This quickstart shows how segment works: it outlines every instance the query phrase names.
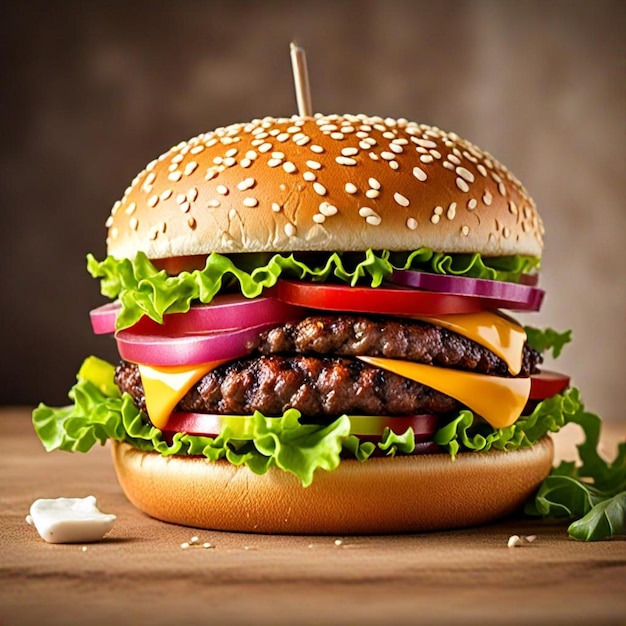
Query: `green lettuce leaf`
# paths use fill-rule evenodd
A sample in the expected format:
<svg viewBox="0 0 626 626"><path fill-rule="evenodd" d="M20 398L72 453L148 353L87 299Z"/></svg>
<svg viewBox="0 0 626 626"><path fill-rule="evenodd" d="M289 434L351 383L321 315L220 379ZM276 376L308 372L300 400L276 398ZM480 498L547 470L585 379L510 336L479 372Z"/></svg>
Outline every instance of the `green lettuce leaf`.
<svg viewBox="0 0 626 626"><path fill-rule="evenodd" d="M214 253L208 256L204 269L170 276L163 270L157 270L144 253L138 253L133 260L108 257L99 262L90 254L87 258L87 269L92 276L101 280L101 293L110 298L119 300L121 307L117 320L117 330L133 326L144 314L161 324L164 314L188 311L193 302L208 303L222 290L239 290L245 297L253 298L275 285L279 278L283 277L320 282L331 280L343 282L352 286L361 283L377 288L396 269L410 269L501 280L518 280L521 273L526 273L539 266L539 260L532 257L517 256L494 258L483 258L479 255L449 255L434 252L426 247L409 253L376 252L370 249L362 253L336 253L252 255L242 254L227 256Z"/></svg>
<svg viewBox="0 0 626 626"><path fill-rule="evenodd" d="M545 517L568 518L574 520L567 530L573 538L586 541L603 539L626 534L625 524L626 510L626 442L621 442L618 446L617 457L611 462L605 461L598 452L601 428L601 419L595 414L586 411L581 403L578 410L569 418L569 422L577 424L584 432L584 441L578 445L579 463L571 462L563 462L553 469L538 491L534 499L526 505L526 513L530 515L540 515Z"/></svg>
<svg viewBox="0 0 626 626"><path fill-rule="evenodd" d="M551 328L540 329L525 325L524 329L527 335L527 340L528 344L542 354L547 351L551 351L553 358L557 359L560 355L564 346L571 342L572 331L568 330L563 332L559 332Z"/></svg>

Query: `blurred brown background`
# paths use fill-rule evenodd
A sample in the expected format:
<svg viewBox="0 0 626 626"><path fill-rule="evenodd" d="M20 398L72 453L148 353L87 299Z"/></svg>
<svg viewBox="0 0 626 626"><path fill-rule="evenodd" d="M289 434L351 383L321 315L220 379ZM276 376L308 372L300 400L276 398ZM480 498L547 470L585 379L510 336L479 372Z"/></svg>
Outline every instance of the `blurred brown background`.
<svg viewBox="0 0 626 626"><path fill-rule="evenodd" d="M452 130L494 154L522 180L536 200L548 230L541 285L549 291L543 311L531 319L538 324L573 329L575 339L558 363L582 389L589 408L609 418L623 415L626 293L624 175L626 132L625 100L626 4L622 1L394 0L269 2L115 1L16 2L4 0L0 9L1 78L0 101L0 232L2 256L2 360L0 404L63 403L83 357L93 352L114 360L113 340L91 335L87 311L103 302L97 283L86 274L84 258L88 251L104 257L105 218L131 179L152 158L180 140L221 125L267 115L290 115L296 111L287 44L294 38L307 48L315 110L400 116Z"/></svg>

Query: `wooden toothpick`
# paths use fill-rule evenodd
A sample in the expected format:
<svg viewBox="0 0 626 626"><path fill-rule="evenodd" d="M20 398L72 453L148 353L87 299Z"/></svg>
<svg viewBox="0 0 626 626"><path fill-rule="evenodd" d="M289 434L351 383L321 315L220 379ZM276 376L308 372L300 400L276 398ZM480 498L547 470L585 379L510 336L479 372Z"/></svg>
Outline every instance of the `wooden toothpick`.
<svg viewBox="0 0 626 626"><path fill-rule="evenodd" d="M311 117L313 113L307 67L305 50L293 42L290 45L291 59L298 110L300 117Z"/></svg>

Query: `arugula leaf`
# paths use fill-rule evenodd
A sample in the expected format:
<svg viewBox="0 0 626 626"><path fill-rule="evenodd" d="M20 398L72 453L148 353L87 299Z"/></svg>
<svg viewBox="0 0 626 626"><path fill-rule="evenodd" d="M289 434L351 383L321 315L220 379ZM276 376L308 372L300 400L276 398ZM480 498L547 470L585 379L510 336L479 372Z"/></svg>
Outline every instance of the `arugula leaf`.
<svg viewBox="0 0 626 626"><path fill-rule="evenodd" d="M574 520L567 530L573 538L586 541L603 539L625 534L626 490L626 441L619 444L616 458L611 462L606 462L598 453L601 425L601 419L595 414L586 411L581 403L577 411L567 421L580 425L585 436L584 441L577 446L580 463L564 462L554 468L539 489L533 500L528 503L525 510L527 514L548 517L566 517Z"/></svg>
<svg viewBox="0 0 626 626"><path fill-rule="evenodd" d="M564 346L571 342L571 337L572 331L568 330L561 333L551 328L540 329L525 325L524 329L527 335L527 340L528 344L542 354L547 351L551 350L553 358L557 359L560 355Z"/></svg>

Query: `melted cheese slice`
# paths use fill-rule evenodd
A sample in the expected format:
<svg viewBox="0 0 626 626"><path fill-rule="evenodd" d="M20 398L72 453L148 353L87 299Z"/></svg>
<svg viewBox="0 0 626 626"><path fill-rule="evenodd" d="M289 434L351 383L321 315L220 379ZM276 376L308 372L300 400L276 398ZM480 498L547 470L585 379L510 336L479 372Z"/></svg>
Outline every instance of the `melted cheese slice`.
<svg viewBox="0 0 626 626"><path fill-rule="evenodd" d="M522 413L530 394L531 378L510 378L498 377L410 362L384 358L360 356L359 359L376 367L387 370L435 389L458 400L477 413L495 428L504 428L514 423Z"/></svg>
<svg viewBox="0 0 626 626"><path fill-rule="evenodd" d="M458 314L435 317L419 317L414 318L448 329L473 341L485 347L502 359L507 365L510 373L515 376L521 371L522 363L523 347L526 341L526 334L523 328L517 323L504 315L486 311L469 314Z"/></svg>
<svg viewBox="0 0 626 626"><path fill-rule="evenodd" d="M165 367L137 364L141 376L146 402L146 409L151 422L154 426L161 429L166 425L171 413L180 400L195 383L206 374L229 360L218 360L201 364Z"/></svg>

